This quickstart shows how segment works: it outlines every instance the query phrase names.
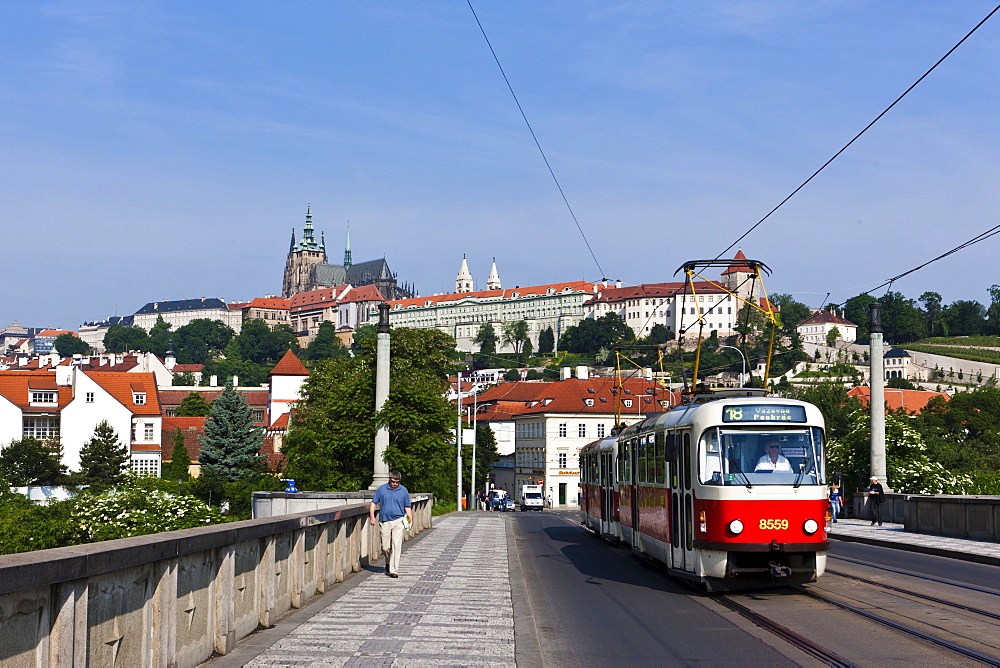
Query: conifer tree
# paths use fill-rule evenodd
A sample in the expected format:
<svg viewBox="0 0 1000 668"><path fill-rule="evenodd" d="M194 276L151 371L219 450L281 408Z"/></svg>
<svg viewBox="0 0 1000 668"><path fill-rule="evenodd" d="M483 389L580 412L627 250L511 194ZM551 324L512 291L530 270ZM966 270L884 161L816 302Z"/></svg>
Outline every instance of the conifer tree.
<svg viewBox="0 0 1000 668"><path fill-rule="evenodd" d="M180 417L201 417L208 416L211 410L210 405L199 392L192 392L184 398L175 411L175 416Z"/></svg>
<svg viewBox="0 0 1000 668"><path fill-rule="evenodd" d="M186 447L183 433L180 428L176 428L173 438L173 448L170 462L165 462L161 468L161 478L169 480L186 479L190 478L189 469L191 465L191 460Z"/></svg>
<svg viewBox="0 0 1000 668"><path fill-rule="evenodd" d="M88 484L95 487L108 487L117 484L123 477L128 467L130 456L128 448L120 441L117 433L106 420L102 420L95 428L93 436L83 447L80 454L81 472L79 478L81 484Z"/></svg>
<svg viewBox="0 0 1000 668"><path fill-rule="evenodd" d="M262 472L264 457L259 451L263 438L263 430L254 426L251 408L247 405L242 394L233 389L231 381L227 381L225 389L212 404L209 419L205 421L204 436L200 437L201 449L199 460L205 472L213 472L226 481L233 481Z"/></svg>

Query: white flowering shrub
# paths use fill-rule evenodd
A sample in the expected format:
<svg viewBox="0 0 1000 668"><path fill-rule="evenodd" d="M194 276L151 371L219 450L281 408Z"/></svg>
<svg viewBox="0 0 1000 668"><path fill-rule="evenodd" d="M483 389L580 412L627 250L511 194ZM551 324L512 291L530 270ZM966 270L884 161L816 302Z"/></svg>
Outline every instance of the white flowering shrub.
<svg viewBox="0 0 1000 668"><path fill-rule="evenodd" d="M140 487L130 478L115 488L99 495L80 495L73 500L72 518L78 528L82 542L94 542L209 525L228 521L218 510L209 506L192 496L173 494L159 490Z"/></svg>
<svg viewBox="0 0 1000 668"><path fill-rule="evenodd" d="M895 492L911 494L967 494L973 487L973 481L969 476L950 472L938 462L930 459L922 436L911 425L909 416L888 412L885 423L886 451L888 484ZM827 454L828 472L842 471L849 481L855 481L860 489L870 474L870 417L867 409L860 409L851 414L851 429L843 439L829 442Z"/></svg>

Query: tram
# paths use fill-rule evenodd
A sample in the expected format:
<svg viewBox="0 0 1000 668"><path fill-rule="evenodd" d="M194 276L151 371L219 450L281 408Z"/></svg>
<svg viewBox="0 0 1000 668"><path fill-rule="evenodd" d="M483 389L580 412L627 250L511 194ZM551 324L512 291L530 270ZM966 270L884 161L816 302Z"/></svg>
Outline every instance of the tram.
<svg viewBox="0 0 1000 668"><path fill-rule="evenodd" d="M671 574L700 584L707 592L809 582L823 575L830 543L827 535L828 493L825 477L825 424L819 408L806 402L769 396L766 388L743 387L713 390L697 383L698 363L696 358L692 385L682 404L667 411L647 414L641 421L616 429L612 436L587 444L580 453L582 523L600 536L629 545L636 553L664 564ZM748 260L757 272L764 264Z"/></svg>

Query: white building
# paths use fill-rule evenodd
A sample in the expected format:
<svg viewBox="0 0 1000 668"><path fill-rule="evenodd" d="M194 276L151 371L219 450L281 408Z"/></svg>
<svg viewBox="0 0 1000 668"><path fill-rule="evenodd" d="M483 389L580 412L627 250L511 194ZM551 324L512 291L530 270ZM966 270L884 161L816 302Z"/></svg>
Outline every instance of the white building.
<svg viewBox="0 0 1000 668"><path fill-rule="evenodd" d="M810 317L803 321L797 326L796 330L804 343L812 343L826 346L827 337L834 328L838 331L837 339L849 343L856 341L858 326L834 313L822 309L813 313Z"/></svg>
<svg viewBox="0 0 1000 668"><path fill-rule="evenodd" d="M513 422L515 438L515 488L543 480L547 504L553 507L576 507L579 495L579 451L586 444L609 435L617 423L631 424L644 418L646 413L664 410L679 401L679 395L671 393L649 380L631 379L624 382L623 391L616 388L618 381L612 378L590 378L583 367L578 370L578 377L549 383L527 382L504 383L488 390L477 397L481 407L477 418L490 424Z"/></svg>
<svg viewBox="0 0 1000 668"><path fill-rule="evenodd" d="M219 320L239 334L241 330L243 315L240 305L233 309L223 300L216 298L195 299L153 302L146 304L133 315L133 324L150 332L160 316L174 331L196 319Z"/></svg>
<svg viewBox="0 0 1000 668"><path fill-rule="evenodd" d="M357 288L350 285L341 285L329 288L323 288L293 295L290 300L290 319L292 330L303 345L307 345L315 339L321 322L331 322L343 342L350 343L354 331L362 324L367 322L372 311L385 300L375 285L368 285Z"/></svg>

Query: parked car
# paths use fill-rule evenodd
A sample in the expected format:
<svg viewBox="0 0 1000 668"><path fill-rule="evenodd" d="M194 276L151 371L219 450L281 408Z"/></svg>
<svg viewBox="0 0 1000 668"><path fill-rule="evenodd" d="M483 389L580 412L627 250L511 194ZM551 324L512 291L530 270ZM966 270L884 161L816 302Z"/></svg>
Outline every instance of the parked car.
<svg viewBox="0 0 1000 668"><path fill-rule="evenodd" d="M508 496L505 500L504 505L504 511L513 511L516 509L516 505L513 499Z"/></svg>

